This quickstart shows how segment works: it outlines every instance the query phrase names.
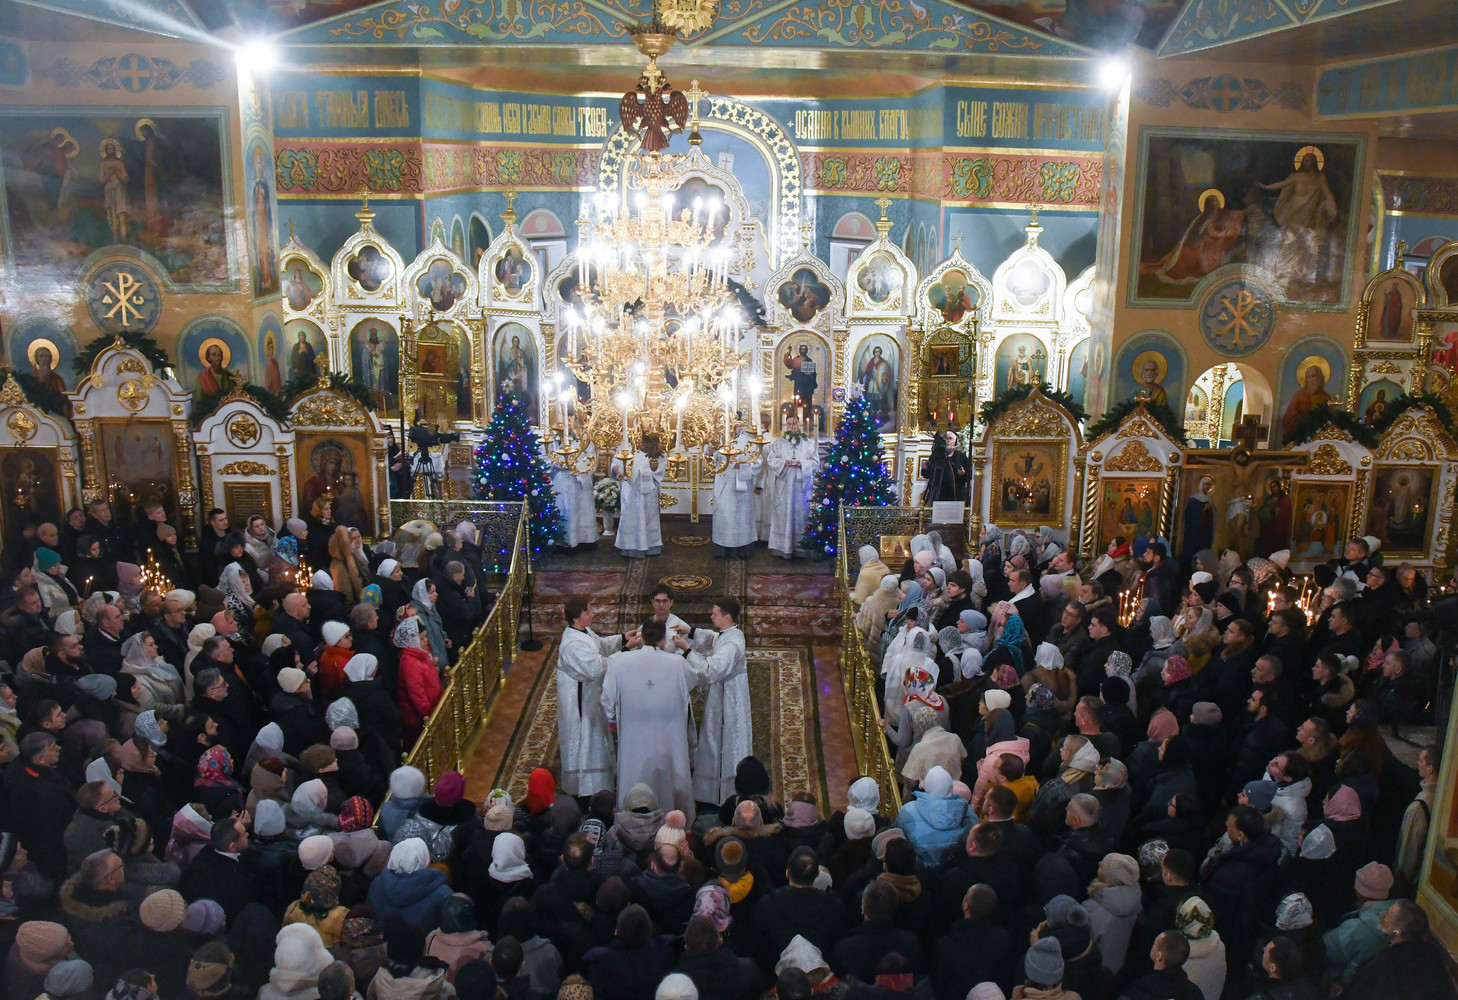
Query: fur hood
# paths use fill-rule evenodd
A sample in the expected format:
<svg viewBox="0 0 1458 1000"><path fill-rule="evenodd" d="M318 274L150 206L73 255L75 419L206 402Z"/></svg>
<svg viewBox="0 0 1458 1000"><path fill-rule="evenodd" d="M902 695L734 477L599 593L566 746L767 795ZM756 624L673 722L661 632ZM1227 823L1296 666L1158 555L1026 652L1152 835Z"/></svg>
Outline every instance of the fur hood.
<svg viewBox="0 0 1458 1000"><path fill-rule="evenodd" d="M704 835L703 842L706 847L711 847L721 839L728 836L734 836L746 841L769 838L774 836L780 832L781 826L777 823L763 823L759 826L751 829L743 829L733 826L718 827L710 830Z"/></svg>
<svg viewBox="0 0 1458 1000"><path fill-rule="evenodd" d="M127 912L128 906L125 900L118 898L104 904L89 902L84 898L92 895L81 883L79 874L65 880L59 891L59 900L63 911L68 917L89 922L118 919Z"/></svg>

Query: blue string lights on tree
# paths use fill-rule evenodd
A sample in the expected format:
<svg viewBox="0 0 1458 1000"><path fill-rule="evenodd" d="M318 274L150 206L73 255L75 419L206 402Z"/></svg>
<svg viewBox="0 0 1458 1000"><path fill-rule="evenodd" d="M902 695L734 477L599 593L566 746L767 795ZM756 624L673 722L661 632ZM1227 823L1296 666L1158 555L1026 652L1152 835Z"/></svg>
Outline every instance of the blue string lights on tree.
<svg viewBox="0 0 1458 1000"><path fill-rule="evenodd" d="M476 499L496 501L527 501L530 506L530 543L535 554L560 540L562 531L561 514L551 485L550 468L541 452L526 409L513 393L500 392L482 443L475 448L474 494Z"/></svg>
<svg viewBox="0 0 1458 1000"><path fill-rule="evenodd" d="M841 505L860 506L890 506L898 503L894 479L884 463L879 424L870 411L865 396L853 388L841 421L837 428L835 440L816 474L806 532L808 546L828 555L835 555Z"/></svg>

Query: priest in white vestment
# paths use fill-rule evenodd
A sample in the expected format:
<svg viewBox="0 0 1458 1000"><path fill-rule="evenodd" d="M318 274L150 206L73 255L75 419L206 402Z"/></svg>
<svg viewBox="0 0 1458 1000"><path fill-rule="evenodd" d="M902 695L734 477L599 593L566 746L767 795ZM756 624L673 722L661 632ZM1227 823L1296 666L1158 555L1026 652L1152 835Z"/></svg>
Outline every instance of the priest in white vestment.
<svg viewBox="0 0 1458 1000"><path fill-rule="evenodd" d="M669 652L675 652L673 638L677 635L688 636L692 630L688 624L673 612L675 597L671 588L665 584L658 584L649 593L653 619L665 625L665 637L659 648Z"/></svg>
<svg viewBox="0 0 1458 1000"><path fill-rule="evenodd" d="M693 791L695 800L719 806L733 794L737 764L752 753L752 721L744 635L738 624L740 605L735 597L723 597L716 601L711 612L711 620L715 630L695 629L691 641L680 636L673 640L699 675L699 684L708 686L704 715L693 756Z"/></svg>
<svg viewBox="0 0 1458 1000"><path fill-rule="evenodd" d="M602 693L602 705L608 722L616 728L618 739L618 808L625 808L625 797L634 784L641 782L653 789L661 810L682 810L691 823L695 815L689 744L689 696L698 676L686 658L657 648L666 636L662 622L648 620L641 629L643 648L617 653L608 659Z"/></svg>
<svg viewBox="0 0 1458 1000"><path fill-rule="evenodd" d="M552 461L552 485L564 522L561 544L566 548L573 548L579 545L595 544L598 540L596 501L593 488L593 471L596 461L595 447L588 443L582 452L569 462L562 455L562 462Z"/></svg>
<svg viewBox="0 0 1458 1000"><path fill-rule="evenodd" d="M564 611L568 626L563 633L558 653L557 678L557 712L561 765L561 787L566 794L585 798L598 791L614 788L615 772L614 750L607 717L602 706L602 690L608 656L635 645L631 639L625 646L624 635L598 636L591 627L592 612L588 598L572 594L565 600Z"/></svg>
<svg viewBox="0 0 1458 1000"><path fill-rule="evenodd" d="M752 556L758 537L759 498L755 492L762 465L761 460L749 461L743 457L748 448L749 435L741 430L734 441L741 454L738 462L730 462L724 471L715 475L714 485L712 527L712 538L715 555L722 558L734 557L747 559Z"/></svg>
<svg viewBox="0 0 1458 1000"><path fill-rule="evenodd" d="M650 435L644 435L644 446L633 453L630 469L625 469L623 461L614 458L611 468L612 477L620 481L620 513L615 545L625 557L640 558L659 555L662 547L660 493L666 467L666 458ZM657 455L657 468L653 467L649 454Z"/></svg>
<svg viewBox="0 0 1458 1000"><path fill-rule="evenodd" d="M814 474L819 465L817 444L800 433L800 420L794 416L787 416L784 423L785 435L774 440L766 447L764 457L766 490L769 494L769 549L783 559L793 558L803 547Z"/></svg>

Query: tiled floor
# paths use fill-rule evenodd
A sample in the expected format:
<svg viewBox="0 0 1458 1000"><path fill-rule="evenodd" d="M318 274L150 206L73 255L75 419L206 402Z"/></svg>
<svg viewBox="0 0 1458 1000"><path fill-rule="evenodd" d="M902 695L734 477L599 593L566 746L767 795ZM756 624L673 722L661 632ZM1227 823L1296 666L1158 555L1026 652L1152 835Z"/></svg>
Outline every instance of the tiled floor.
<svg viewBox="0 0 1458 1000"><path fill-rule="evenodd" d="M748 601L749 640L752 645L808 647L814 663L818 726L831 809L844 808L848 785L857 775L840 669L838 637L840 628L830 564L820 563L821 573L804 572L810 566L797 562L791 572L784 571L787 564L758 552L751 562L745 590ZM560 604L568 593L591 594L599 624L608 629L625 580L622 559L606 560L600 555L579 561L575 556L555 557L535 567L537 638L551 641L561 632ZM517 653L466 767L467 794L473 801L482 802L521 723L526 704L548 652Z"/></svg>

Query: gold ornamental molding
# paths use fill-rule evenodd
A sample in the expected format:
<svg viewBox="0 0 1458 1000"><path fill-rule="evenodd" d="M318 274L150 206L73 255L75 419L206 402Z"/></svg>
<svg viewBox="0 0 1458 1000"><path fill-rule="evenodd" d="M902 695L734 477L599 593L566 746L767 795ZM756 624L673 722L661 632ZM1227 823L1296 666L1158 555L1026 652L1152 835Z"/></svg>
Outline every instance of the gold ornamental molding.
<svg viewBox="0 0 1458 1000"><path fill-rule="evenodd" d="M1136 439L1125 445L1121 451L1106 460L1103 466L1104 470L1112 472L1142 472L1159 471L1164 468L1164 463L1150 452L1143 440Z"/></svg>
<svg viewBox="0 0 1458 1000"><path fill-rule="evenodd" d="M261 435L261 428L258 422L247 414L243 413L238 415L228 422L225 431L228 438L232 443L240 447L247 447L258 441Z"/></svg>
<svg viewBox="0 0 1458 1000"><path fill-rule="evenodd" d="M222 475L267 476L274 476L278 474L276 470L271 467L261 463L249 460L241 460L227 464L218 469L218 473Z"/></svg>
<svg viewBox="0 0 1458 1000"><path fill-rule="evenodd" d="M1351 475L1354 471L1352 465L1344 459L1334 445L1323 442L1312 454L1302 471L1308 474L1326 476L1342 476Z"/></svg>

